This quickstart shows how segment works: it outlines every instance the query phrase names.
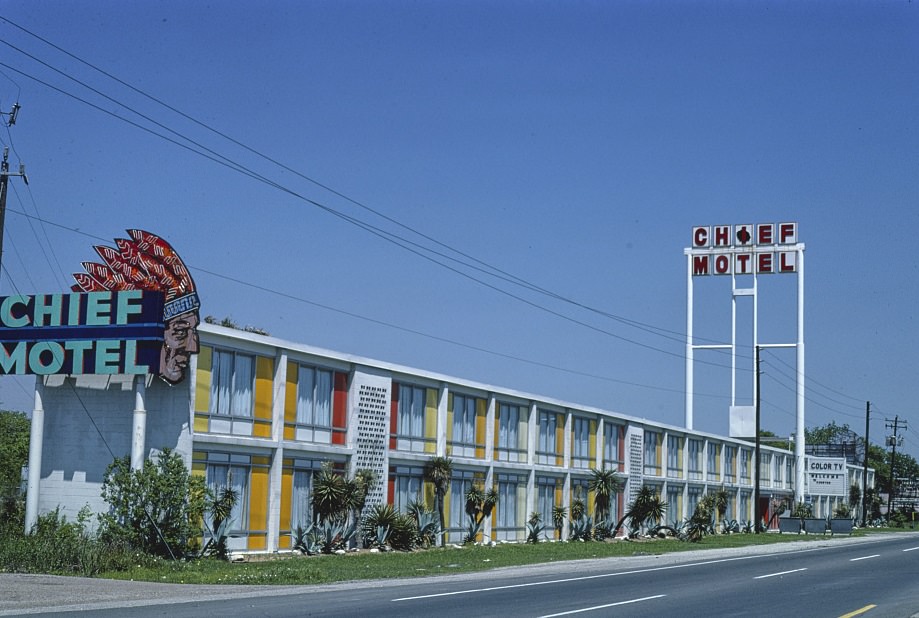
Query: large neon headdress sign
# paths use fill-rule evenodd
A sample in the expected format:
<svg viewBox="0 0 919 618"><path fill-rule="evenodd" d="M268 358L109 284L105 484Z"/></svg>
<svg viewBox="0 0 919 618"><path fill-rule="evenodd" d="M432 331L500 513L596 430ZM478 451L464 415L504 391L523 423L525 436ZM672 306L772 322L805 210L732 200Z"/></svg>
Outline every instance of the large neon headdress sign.
<svg viewBox="0 0 919 618"><path fill-rule="evenodd" d="M76 283L72 288L75 292L136 291L160 292L164 295L163 314L165 328L158 375L170 384L176 384L184 379L190 356L199 350L197 327L200 321L198 310L200 305L194 282L182 260L170 245L157 235L141 230L127 230L130 239L115 239L116 248L99 245L94 248L105 263L83 262L85 273L73 273Z"/></svg>

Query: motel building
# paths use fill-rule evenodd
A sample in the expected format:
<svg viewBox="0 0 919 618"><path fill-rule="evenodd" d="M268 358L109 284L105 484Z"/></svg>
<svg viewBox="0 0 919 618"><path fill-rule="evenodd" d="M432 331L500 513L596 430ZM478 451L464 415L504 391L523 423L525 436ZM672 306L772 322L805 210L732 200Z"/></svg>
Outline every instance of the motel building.
<svg viewBox="0 0 919 618"><path fill-rule="evenodd" d="M425 496L431 509L433 489L423 478L423 468L434 454L453 459L453 475L445 505L450 542L461 542L465 528L464 495L473 482L499 491L499 503L484 529L485 540L523 542L530 513L539 511L552 537L552 509L582 498L592 516L594 505L587 488L591 468L616 469L626 484L611 509L617 520L642 484L651 486L668 502L666 524L691 516L699 499L708 491L725 488L730 496L726 518L744 522L754 518L754 446L751 442L695 431L567 402L209 324L199 326L200 350L191 361L186 379L173 387L152 375L49 375L36 378L28 489L29 519L58 508L71 520L87 504L95 513L108 510L100 495L103 476L113 457L131 456L134 467L166 446L180 454L194 474L202 475L212 488L231 483L241 496L233 517L230 547L234 552L264 553L290 550L292 530L311 521L311 479L327 460L351 475L358 469L374 470L379 480L367 504L389 503L402 510L411 501ZM761 447L761 505L770 516L772 500L794 499L795 455L791 450ZM824 517L848 497L848 486L862 483L862 469L846 463L844 472L816 465L821 477L806 477L816 517Z"/></svg>

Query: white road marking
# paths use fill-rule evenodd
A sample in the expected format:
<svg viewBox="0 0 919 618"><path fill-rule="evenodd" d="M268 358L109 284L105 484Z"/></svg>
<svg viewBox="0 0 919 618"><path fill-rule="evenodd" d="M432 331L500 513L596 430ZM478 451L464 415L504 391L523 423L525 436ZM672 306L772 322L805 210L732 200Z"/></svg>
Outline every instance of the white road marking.
<svg viewBox="0 0 919 618"><path fill-rule="evenodd" d="M801 568L797 569L769 574L754 577L753 579L762 579L774 577L807 570L807 568Z"/></svg>
<svg viewBox="0 0 919 618"><path fill-rule="evenodd" d="M751 556L745 556L682 564L648 568L622 572L608 573L586 576L508 585L430 594L392 599L393 602L409 601L495 591L589 580L678 569L761 558L771 557L776 554L760 554ZM816 547L788 552L784 555L795 553L807 553L827 549L824 547Z"/></svg>
<svg viewBox="0 0 919 618"><path fill-rule="evenodd" d="M873 558L880 557L879 553L874 555L866 556L863 557L850 559L851 562L863 560Z"/></svg>
<svg viewBox="0 0 919 618"><path fill-rule="evenodd" d="M598 610L618 606L636 603L659 598L666 596L662 594L619 602L596 606L584 608L563 612L541 616L540 618L557 618L557 617Z"/></svg>
<svg viewBox="0 0 919 618"><path fill-rule="evenodd" d="M912 547L914 548L910 548L902 550L903 552L907 552L912 551L919 549L919 547Z"/></svg>

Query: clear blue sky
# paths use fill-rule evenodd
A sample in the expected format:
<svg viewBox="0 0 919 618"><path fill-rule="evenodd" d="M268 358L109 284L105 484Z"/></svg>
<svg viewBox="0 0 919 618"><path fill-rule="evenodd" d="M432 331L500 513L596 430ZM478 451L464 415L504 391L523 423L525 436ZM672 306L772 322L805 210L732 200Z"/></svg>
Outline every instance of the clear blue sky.
<svg viewBox="0 0 919 618"><path fill-rule="evenodd" d="M906 418L905 449L919 455L917 286L919 211L919 4L908 2L177 2L79 2L6 0L0 10L0 111L22 104L17 125L0 133L14 168L24 161L31 185L11 180L0 294L64 291L98 242L108 242L136 226L167 237L191 267L207 314L262 328L278 337L680 425L683 419L686 248L694 225L797 221L806 250L806 424L847 423L862 434L866 399L875 405L872 441L883 442L884 418ZM794 353L764 353L763 426L782 436L794 431ZM695 428L726 434L730 386L727 357L710 351L698 369ZM761 278L761 341L794 341L795 277ZM696 282L696 333L711 339L729 338L730 282L720 279ZM450 270L418 255L450 251L431 239L576 303L639 323L639 329L452 262ZM28 387L9 377L0 379L0 406L30 410ZM424 246L410 252L330 213L328 208ZM188 116L180 115L79 62L88 62ZM750 403L750 349L745 350L742 403ZM231 163L223 166L196 153L204 146ZM171 143L112 114L168 137Z"/></svg>

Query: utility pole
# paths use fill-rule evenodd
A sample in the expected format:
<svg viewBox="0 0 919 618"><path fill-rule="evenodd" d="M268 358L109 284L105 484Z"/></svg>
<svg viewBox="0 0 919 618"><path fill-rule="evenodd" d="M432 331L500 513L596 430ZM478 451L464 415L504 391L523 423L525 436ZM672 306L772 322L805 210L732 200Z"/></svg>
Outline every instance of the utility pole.
<svg viewBox="0 0 919 618"><path fill-rule="evenodd" d="M0 161L0 266L2 266L2 257L4 226L8 188L9 177L14 176L22 177L26 185L28 185L28 180L25 171L25 166L20 162L19 173L10 173L8 160L9 148L4 146L2 163ZM10 127L14 125L16 121L20 105L16 102L8 114L2 114L8 116L5 126Z"/></svg>
<svg viewBox="0 0 919 618"><path fill-rule="evenodd" d="M866 526L867 516L867 486L868 464L869 442L870 410L870 401L866 401L866 421L864 443L865 446L863 458L863 470L862 495L862 526Z"/></svg>
<svg viewBox="0 0 919 618"><path fill-rule="evenodd" d="M754 476L755 474L754 493L754 511L755 533L761 533L762 523L760 505L760 467L761 463L760 444L760 348L758 344L755 348L755 453Z"/></svg>
<svg viewBox="0 0 919 618"><path fill-rule="evenodd" d="M890 484L888 498L887 519L889 524L891 516L891 509L896 486L895 467L896 448L898 445L898 429L902 426L903 430L907 428L907 423L905 420L901 423L897 415L893 421L892 426L888 418L885 427L888 429L893 429L893 436L888 436L888 443L892 446L890 469Z"/></svg>

